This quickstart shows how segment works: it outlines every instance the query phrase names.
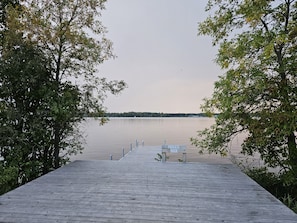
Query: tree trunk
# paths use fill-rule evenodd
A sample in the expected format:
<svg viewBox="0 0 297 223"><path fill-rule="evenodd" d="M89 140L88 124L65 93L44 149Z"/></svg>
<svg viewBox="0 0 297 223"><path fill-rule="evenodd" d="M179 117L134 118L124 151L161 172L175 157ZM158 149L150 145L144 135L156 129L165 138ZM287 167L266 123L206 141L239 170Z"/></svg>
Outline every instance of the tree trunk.
<svg viewBox="0 0 297 223"><path fill-rule="evenodd" d="M42 174L45 174L49 172L49 167L50 169L49 164L48 156L49 152L49 149L46 145L46 148L44 148L42 160L43 163Z"/></svg>
<svg viewBox="0 0 297 223"><path fill-rule="evenodd" d="M54 168L56 169L60 167L60 159L59 155L60 151L60 127L58 123L55 123L54 132L54 155L53 153L54 157ZM56 120L55 122L57 122Z"/></svg>
<svg viewBox="0 0 297 223"><path fill-rule="evenodd" d="M297 153L296 142L296 138L294 132L292 132L288 137L288 145L289 159L289 163L294 174L294 176L296 176L297 178Z"/></svg>

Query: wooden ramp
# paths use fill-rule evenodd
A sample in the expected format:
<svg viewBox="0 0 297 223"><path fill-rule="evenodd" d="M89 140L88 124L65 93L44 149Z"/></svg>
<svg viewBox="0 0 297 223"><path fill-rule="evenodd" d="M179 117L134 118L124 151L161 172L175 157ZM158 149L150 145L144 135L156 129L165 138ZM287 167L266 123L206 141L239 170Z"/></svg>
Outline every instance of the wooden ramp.
<svg viewBox="0 0 297 223"><path fill-rule="evenodd" d="M270 223L274 222L287 223L297 223L297 215L290 210L270 194L245 175L237 168L230 164L182 163L166 163L156 162L152 159L137 161L128 156L139 155L142 149L149 149L149 147L144 147L137 151L131 152L127 157L119 161L76 161L35 180L0 197L0 222L26 222L30 223L41 222L135 222L199 222L204 223L223 222L230 223L253 222Z"/></svg>

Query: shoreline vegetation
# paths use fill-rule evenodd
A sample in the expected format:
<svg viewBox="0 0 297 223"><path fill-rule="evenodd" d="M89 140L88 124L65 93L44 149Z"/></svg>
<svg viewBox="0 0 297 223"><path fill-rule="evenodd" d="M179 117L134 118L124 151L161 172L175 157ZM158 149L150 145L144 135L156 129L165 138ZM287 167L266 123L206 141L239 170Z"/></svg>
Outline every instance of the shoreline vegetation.
<svg viewBox="0 0 297 223"><path fill-rule="evenodd" d="M149 112L132 112L114 113L108 113L108 111L105 115L105 117L111 118L112 117L210 117L210 115L205 113L167 113ZM95 113L91 113L86 116L90 117L101 117L100 114ZM214 114L211 116L216 116L219 114Z"/></svg>

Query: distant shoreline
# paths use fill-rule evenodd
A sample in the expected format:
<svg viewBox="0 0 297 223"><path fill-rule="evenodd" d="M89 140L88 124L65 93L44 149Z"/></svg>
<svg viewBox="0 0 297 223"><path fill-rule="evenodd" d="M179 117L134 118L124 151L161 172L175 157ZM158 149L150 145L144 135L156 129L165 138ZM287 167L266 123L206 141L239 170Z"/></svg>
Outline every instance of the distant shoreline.
<svg viewBox="0 0 297 223"><path fill-rule="evenodd" d="M107 113L106 112L105 117L111 118L112 117L208 117L210 116L205 113L166 113L148 112L125 112L121 113ZM101 116L95 113L94 113L92 114L88 114L89 117L99 117ZM218 114L214 114L215 117Z"/></svg>

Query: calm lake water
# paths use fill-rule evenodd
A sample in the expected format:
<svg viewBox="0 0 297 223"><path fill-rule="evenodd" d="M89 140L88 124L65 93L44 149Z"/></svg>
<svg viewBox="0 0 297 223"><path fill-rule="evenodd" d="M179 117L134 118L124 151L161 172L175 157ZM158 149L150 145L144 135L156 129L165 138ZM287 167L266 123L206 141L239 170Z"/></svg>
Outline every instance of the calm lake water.
<svg viewBox="0 0 297 223"><path fill-rule="evenodd" d="M109 122L102 126L99 125L99 121L92 118L89 118L81 124L81 128L84 132L86 141L85 148L82 154L76 156L71 160L82 159L96 159L101 160L110 159L110 155L113 155L113 159L121 159L123 147L127 152L130 148L131 143L135 148L136 140L141 143L143 141L145 145L162 145L166 140L166 144L185 145L189 148L194 148L190 142L190 137L195 137L197 131L211 126L215 122L214 118L200 118L196 117L194 118L111 118ZM231 146L235 153L240 145L240 139L238 139L233 141Z"/></svg>

